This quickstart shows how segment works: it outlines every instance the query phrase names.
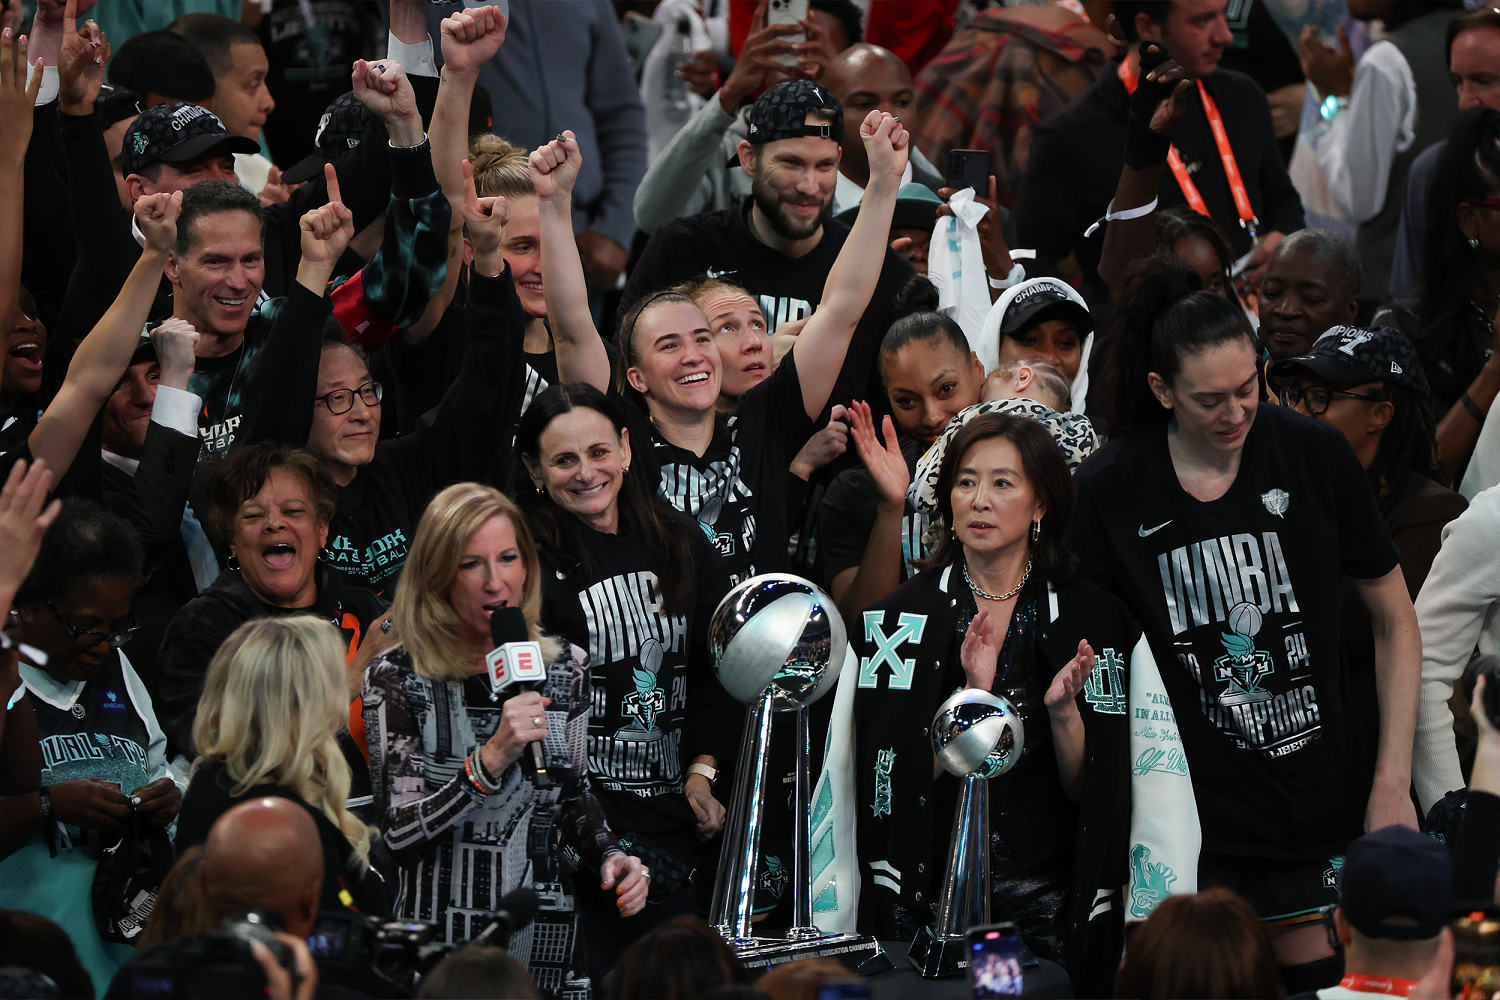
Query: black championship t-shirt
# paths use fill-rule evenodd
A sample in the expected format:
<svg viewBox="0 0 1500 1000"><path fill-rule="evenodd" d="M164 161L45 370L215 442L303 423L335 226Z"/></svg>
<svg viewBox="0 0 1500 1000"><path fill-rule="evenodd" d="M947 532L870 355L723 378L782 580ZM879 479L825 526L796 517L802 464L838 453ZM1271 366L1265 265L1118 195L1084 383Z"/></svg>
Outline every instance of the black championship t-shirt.
<svg viewBox="0 0 1500 1000"><path fill-rule="evenodd" d="M704 640L708 617L728 587L723 572L706 543L695 545L696 603L691 613L673 615L664 610L658 573L645 546L632 534L606 535L578 522L575 527L589 555L591 584L581 590L542 555L544 630L587 650L592 695L588 732L589 775L615 833L642 835L665 844L690 843L694 817L682 792L688 758L684 745L690 709L696 719L709 710L710 687L716 687Z"/></svg>
<svg viewBox="0 0 1500 1000"><path fill-rule="evenodd" d="M1182 490L1168 454L1165 431L1117 438L1085 462L1077 476L1078 500L1070 535L1083 569L1124 600L1147 632L1179 725L1202 824L1205 852L1302 860L1325 858L1359 833L1369 788L1352 786L1340 620L1341 578L1378 579L1397 565L1397 557L1363 470L1339 431L1283 408L1262 403L1246 442L1237 479L1221 499L1201 503ZM1168 761L1135 762L1136 768L1174 766Z"/></svg>
<svg viewBox="0 0 1500 1000"><path fill-rule="evenodd" d="M629 402L623 404L633 441L651 441L650 459L660 480L659 493L675 508L703 524L735 584L759 573L789 569L788 541L792 532L786 482L789 463L817 428L807 416L793 357L789 352L772 375L744 394L732 415L717 417L713 440L702 457L662 439L646 414Z"/></svg>
<svg viewBox="0 0 1500 1000"><path fill-rule="evenodd" d="M845 570L856 569L862 561L877 514L879 498L873 478L863 465L839 473L825 493L819 513L818 575L825 586L830 585L834 577ZM931 514L917 511L909 499L904 502L901 532L902 556L899 580L904 581L917 573L915 562L930 556L923 542L923 535L930 521ZM903 435L898 443L911 475L926 446L912 438Z"/></svg>
<svg viewBox="0 0 1500 1000"><path fill-rule="evenodd" d="M794 259L760 242L748 227L749 197L735 206L676 219L653 234L632 271L619 306L622 315L637 299L695 277L721 277L744 288L758 301L771 333L783 324L810 316L821 299L830 271L852 229L832 217L823 220L823 235L816 247ZM896 317L895 296L914 272L906 259L887 249L875 291L854 332L832 400L845 403L852 398L885 400L875 362L880 342Z"/></svg>
<svg viewBox="0 0 1500 1000"><path fill-rule="evenodd" d="M277 309L285 303L278 299L263 304L250 318L240 346L226 355L213 358L198 358L187 388L202 398L203 406L199 416L200 461L213 462L222 459L233 444L243 418L244 404L243 396L250 368L264 343Z"/></svg>

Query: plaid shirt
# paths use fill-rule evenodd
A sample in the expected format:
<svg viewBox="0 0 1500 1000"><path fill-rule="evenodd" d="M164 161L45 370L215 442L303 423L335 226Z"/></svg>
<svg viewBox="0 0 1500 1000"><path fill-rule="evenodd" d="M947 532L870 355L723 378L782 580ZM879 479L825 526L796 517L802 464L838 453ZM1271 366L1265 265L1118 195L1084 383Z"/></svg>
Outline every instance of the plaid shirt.
<svg viewBox="0 0 1500 1000"><path fill-rule="evenodd" d="M1032 127L1080 95L1110 67L1105 52L1073 40L1071 31L1049 31L1023 23L1018 12L994 7L977 15L914 79L916 109L912 117L912 130L924 155L941 167L950 148L991 149L999 203L1008 207L1014 203L1026 165ZM1077 28L1088 28L1087 21L1079 21Z"/></svg>

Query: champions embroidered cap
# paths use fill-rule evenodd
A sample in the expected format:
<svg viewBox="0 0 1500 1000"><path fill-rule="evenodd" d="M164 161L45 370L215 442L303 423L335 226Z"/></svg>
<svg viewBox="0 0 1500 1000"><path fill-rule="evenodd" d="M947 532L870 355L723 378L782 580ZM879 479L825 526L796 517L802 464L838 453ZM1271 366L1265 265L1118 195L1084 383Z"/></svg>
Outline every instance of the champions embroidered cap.
<svg viewBox="0 0 1500 1000"><path fill-rule="evenodd" d="M325 163L337 161L344 152L360 145L371 118L370 112L350 91L341 95L328 106L321 117L314 139L315 151L282 172L283 184L301 183L320 176Z"/></svg>
<svg viewBox="0 0 1500 1000"><path fill-rule="evenodd" d="M844 127L843 108L838 98L824 86L809 80L795 79L782 82L768 89L754 102L749 113L747 141L753 144L762 144L785 139L806 136L818 136L842 142ZM805 120L810 113L829 119L830 124L807 124Z"/></svg>
<svg viewBox="0 0 1500 1000"><path fill-rule="evenodd" d="M1001 312L999 331L1002 336L1015 336L1039 323L1052 319L1071 320L1082 336L1094 330L1091 314L1079 293L1066 283L1056 278L1040 277L1021 282L1006 291L993 307Z"/></svg>
<svg viewBox="0 0 1500 1000"><path fill-rule="evenodd" d="M178 103L160 105L148 109L139 115L124 136L121 154L121 170L126 175L140 172L154 163L162 162L172 164L190 161L222 145L229 153L254 153L260 150L258 143L246 137L228 134L222 122L215 114L199 105Z"/></svg>
<svg viewBox="0 0 1500 1000"><path fill-rule="evenodd" d="M1352 926L1366 937L1391 940L1422 940L1436 936L1448 920L1451 894L1451 863L1447 849L1434 838L1402 826L1389 826L1358 838L1349 845L1342 870L1339 907Z"/></svg>
<svg viewBox="0 0 1500 1000"><path fill-rule="evenodd" d="M1306 355L1281 360L1271 367L1272 380L1278 383L1294 380L1302 369L1312 373L1336 388L1344 388L1373 381L1383 382L1427 394L1428 385L1416 348L1404 334L1389 328L1368 330L1346 325L1337 325L1330 328L1316 340Z"/></svg>

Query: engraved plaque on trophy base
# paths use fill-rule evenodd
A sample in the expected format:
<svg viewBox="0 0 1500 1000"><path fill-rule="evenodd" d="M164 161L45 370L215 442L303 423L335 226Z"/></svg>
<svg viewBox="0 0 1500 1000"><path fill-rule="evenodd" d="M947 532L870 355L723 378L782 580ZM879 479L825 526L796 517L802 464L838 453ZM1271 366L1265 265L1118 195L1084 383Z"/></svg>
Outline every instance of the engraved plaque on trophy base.
<svg viewBox="0 0 1500 1000"><path fill-rule="evenodd" d="M752 938L729 942L742 963L754 976L782 964L806 958L817 957L834 958L859 975L869 975L894 968L891 959L873 936L857 934L827 934L812 939L790 940L775 938Z"/></svg>

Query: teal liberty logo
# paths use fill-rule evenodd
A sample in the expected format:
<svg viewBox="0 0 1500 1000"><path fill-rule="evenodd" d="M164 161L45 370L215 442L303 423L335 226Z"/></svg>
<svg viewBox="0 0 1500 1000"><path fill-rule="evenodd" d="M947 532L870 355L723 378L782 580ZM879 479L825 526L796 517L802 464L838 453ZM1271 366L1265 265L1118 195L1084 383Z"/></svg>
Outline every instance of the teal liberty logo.
<svg viewBox="0 0 1500 1000"><path fill-rule="evenodd" d="M770 897L772 901L766 905L755 907L755 912L763 912L773 909L783 896L791 878L791 874L784 863L777 856L762 854L757 883L758 890L766 896Z"/></svg>
<svg viewBox="0 0 1500 1000"><path fill-rule="evenodd" d="M1138 918L1148 917L1154 908L1171 894L1171 887L1178 877L1171 867L1163 863L1151 861L1151 849L1144 844L1137 843L1131 851L1130 908L1131 916Z"/></svg>
<svg viewBox="0 0 1500 1000"><path fill-rule="evenodd" d="M632 679L635 690L622 700L621 714L633 720L632 725L647 733L655 731L657 716L665 710L665 695L656 682L663 661L663 646L657 639L649 638L642 643L638 665L632 669Z"/></svg>
<svg viewBox="0 0 1500 1000"><path fill-rule="evenodd" d="M1097 656L1094 668L1085 680L1084 689L1085 700L1100 714L1125 715L1127 710L1127 693L1124 681L1124 659L1112 648L1105 648Z"/></svg>
<svg viewBox="0 0 1500 1000"><path fill-rule="evenodd" d="M1335 892L1339 891L1343 866L1345 862L1345 856L1341 854L1332 856L1329 860L1329 867L1323 872L1323 883L1325 888Z"/></svg>
<svg viewBox="0 0 1500 1000"><path fill-rule="evenodd" d="M1263 616L1258 606L1245 602L1232 606L1225 622L1230 631L1221 633L1221 641L1227 653L1214 661L1216 679L1228 682L1226 687L1219 697L1220 704L1227 707L1269 701L1274 695L1260 687L1261 680L1273 672L1274 667L1270 654L1256 648L1255 639L1263 624Z"/></svg>

